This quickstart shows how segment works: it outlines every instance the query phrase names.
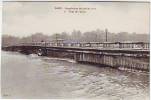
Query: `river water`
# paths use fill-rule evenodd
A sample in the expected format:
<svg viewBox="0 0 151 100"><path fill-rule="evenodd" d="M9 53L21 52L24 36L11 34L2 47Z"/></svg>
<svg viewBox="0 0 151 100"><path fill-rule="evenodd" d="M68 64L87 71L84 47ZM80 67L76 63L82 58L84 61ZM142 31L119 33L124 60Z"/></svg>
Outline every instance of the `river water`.
<svg viewBox="0 0 151 100"><path fill-rule="evenodd" d="M65 99L70 98L83 99L81 98L90 99L113 100L149 100L149 74L137 72L130 72L122 71L102 66L89 65L83 64L79 64L71 60L65 59L51 58L45 57L41 57L34 55L25 55L17 53L7 52L2 51L2 92L2 98L24 98L28 99L37 98L35 99L48 98L57 99L61 98Z"/></svg>

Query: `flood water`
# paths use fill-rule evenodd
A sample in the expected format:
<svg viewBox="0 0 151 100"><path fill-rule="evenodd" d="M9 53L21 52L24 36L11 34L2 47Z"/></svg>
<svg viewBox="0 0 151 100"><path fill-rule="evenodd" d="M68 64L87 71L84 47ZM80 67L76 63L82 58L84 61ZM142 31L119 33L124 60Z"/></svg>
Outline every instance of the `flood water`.
<svg viewBox="0 0 151 100"><path fill-rule="evenodd" d="M103 66L88 65L84 64L79 64L71 60L65 59L51 58L45 57L41 57L34 55L25 55L17 53L7 52L2 51L2 98L34 98L38 99L45 98L64 98L62 99L71 98L77 98L75 99L81 98L90 99L113 100L149 100L149 74L137 72L130 72L122 71L110 68Z"/></svg>

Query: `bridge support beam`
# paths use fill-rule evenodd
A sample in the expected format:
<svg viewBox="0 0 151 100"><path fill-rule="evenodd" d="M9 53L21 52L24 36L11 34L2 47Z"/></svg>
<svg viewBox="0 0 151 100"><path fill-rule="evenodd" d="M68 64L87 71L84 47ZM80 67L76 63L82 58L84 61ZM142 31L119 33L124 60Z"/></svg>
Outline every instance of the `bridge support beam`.
<svg viewBox="0 0 151 100"><path fill-rule="evenodd" d="M49 47L33 46L11 46L13 47L9 47L3 48L3 50L10 51L17 51L26 54L32 54L30 53L38 54L42 56L48 56L55 57L68 58L73 59L78 62L92 63L95 64L109 66L115 68L120 68L133 70L134 69L145 71L149 71L149 51L133 51L115 50L97 50L87 49L69 48L53 47Z"/></svg>
<svg viewBox="0 0 151 100"><path fill-rule="evenodd" d="M145 60L145 58L130 57L126 56L119 55L121 56L119 56L115 55L117 56L113 55L115 56L111 55L98 54L84 53L77 53L76 55L75 53L74 59L78 62L92 63L97 64L109 66L115 68L129 69L132 70L137 69L135 70L149 71L149 65L148 61Z"/></svg>

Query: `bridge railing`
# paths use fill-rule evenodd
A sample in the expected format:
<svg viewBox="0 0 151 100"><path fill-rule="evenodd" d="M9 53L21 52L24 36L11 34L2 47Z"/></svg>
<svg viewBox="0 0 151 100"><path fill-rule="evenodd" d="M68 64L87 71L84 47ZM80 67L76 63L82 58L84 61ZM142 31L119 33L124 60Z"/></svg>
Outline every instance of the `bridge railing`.
<svg viewBox="0 0 151 100"><path fill-rule="evenodd" d="M86 48L118 48L122 49L122 48L137 49L149 49L149 45L151 44L144 42L103 42L105 43L97 42L87 42L71 43L64 43L48 42L34 42L30 43L23 43L19 45L30 46L38 46L53 47L71 47L75 48L73 47Z"/></svg>

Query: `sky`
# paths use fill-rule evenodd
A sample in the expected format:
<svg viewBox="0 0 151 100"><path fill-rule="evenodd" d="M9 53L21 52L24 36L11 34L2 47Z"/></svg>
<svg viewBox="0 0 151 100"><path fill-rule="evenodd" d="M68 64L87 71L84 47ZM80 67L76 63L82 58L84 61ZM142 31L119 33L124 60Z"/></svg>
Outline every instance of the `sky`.
<svg viewBox="0 0 151 100"><path fill-rule="evenodd" d="M3 27L3 34L6 34L13 35L21 37L23 36L27 36L37 32L41 32L48 35L52 35L50 34L65 32L70 33L74 30L80 30L81 32L92 31L97 29L104 30L107 28L109 32L117 33L120 32L127 32L131 33L136 32L137 34L146 33L144 34L149 34L149 3L131 2L78 2L3 2L3 17L2 21ZM77 13L71 13L71 11L77 11L79 12ZM77 10L77 9L81 8L83 10ZM71 8L76 8L76 10L74 10ZM89 10L88 10L84 8L89 8ZM82 13L81 13L78 11L82 11Z"/></svg>

